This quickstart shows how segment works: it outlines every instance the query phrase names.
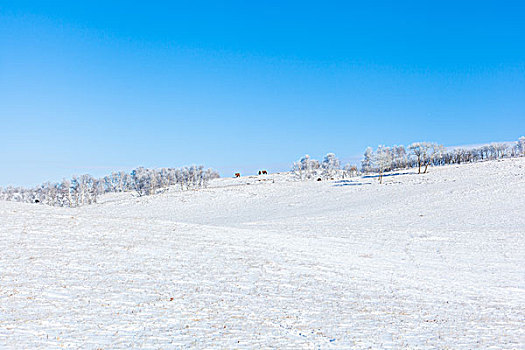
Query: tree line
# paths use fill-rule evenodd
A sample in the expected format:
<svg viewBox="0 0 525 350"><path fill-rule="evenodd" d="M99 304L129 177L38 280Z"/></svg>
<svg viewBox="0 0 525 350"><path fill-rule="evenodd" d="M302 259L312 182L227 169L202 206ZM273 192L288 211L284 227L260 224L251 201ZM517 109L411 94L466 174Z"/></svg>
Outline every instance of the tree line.
<svg viewBox="0 0 525 350"><path fill-rule="evenodd" d="M340 161L334 153L328 153L321 162L312 158L308 155L306 155L296 162L293 162L291 172L298 180L316 180L327 179L344 178L356 176L359 174L357 166L351 164L347 164L342 167Z"/></svg>
<svg viewBox="0 0 525 350"><path fill-rule="evenodd" d="M378 173L380 183L385 172L411 168L417 168L419 173L426 173L429 166L437 166L449 164L456 164L477 162L487 160L525 156L525 136L521 136L515 143L495 143L474 147L460 147L449 149L440 144L428 142L416 142L407 146L399 145L390 146L380 145L375 150L369 146L364 152L360 171L355 165L347 164L342 167L338 158L332 153L327 154L321 163L307 155L292 164L292 172L299 180L314 180L344 178L370 173Z"/></svg>
<svg viewBox="0 0 525 350"><path fill-rule="evenodd" d="M293 163L291 173L300 180L343 179L369 173L378 173L380 182L385 172L416 167L419 173L426 173L429 166L469 163L487 160L525 156L525 135L513 143L494 143L477 147L448 149L438 143L422 142L415 142L406 147L402 145L388 146L380 145L375 150L369 147L365 150L360 169L355 165L351 164L342 165L334 153L329 153L320 161L313 159L308 155ZM130 173L116 172L102 178L95 178L89 175L74 176L59 183L46 182L39 186L31 188L9 186L5 188L0 187L0 200L37 203L63 207L76 207L97 202L99 196L106 193L127 192L133 191L139 196L152 195L163 191L172 186L180 186L180 190L206 188L210 180L221 176L216 171L195 165L190 167L150 169L139 167Z"/></svg>
<svg viewBox="0 0 525 350"><path fill-rule="evenodd" d="M107 193L134 191L139 196L152 195L165 190L169 187L178 185L182 191L207 187L210 180L219 177L218 172L195 165L190 167L150 169L140 167L129 173L122 171L113 173L102 178L95 178L90 175L73 176L72 180L66 179L58 183L47 182L34 188L14 187L0 188L0 200L47 204L52 206L69 207L75 207L95 203L100 195Z"/></svg>

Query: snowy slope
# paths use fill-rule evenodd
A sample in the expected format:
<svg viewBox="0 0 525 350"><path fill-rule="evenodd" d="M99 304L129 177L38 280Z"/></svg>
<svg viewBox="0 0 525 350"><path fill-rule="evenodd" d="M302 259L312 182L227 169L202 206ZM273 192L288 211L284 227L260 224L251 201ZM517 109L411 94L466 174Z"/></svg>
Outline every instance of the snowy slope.
<svg viewBox="0 0 525 350"><path fill-rule="evenodd" d="M412 170L387 176L381 186L374 177L360 177L345 181L295 182L286 174L214 180L209 189L182 192L174 188L160 195L138 198L129 193L107 195L100 204L72 209L0 201L0 348L68 347L79 348L213 348L455 348L525 348L525 158L431 168L428 174L417 175Z"/></svg>

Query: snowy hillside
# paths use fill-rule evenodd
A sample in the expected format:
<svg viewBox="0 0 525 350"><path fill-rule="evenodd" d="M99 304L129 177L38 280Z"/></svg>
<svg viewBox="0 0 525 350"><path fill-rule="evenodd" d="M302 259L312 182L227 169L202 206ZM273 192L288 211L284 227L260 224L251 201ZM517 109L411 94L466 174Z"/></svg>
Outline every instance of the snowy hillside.
<svg viewBox="0 0 525 350"><path fill-rule="evenodd" d="M162 194L138 198L132 192L105 195L98 204L76 208L68 208L0 201L0 348L9 348L179 348L393 348L516 349L525 347L525 157L485 162L429 168L429 173L417 175L417 169L386 174L382 186L373 175L346 180L296 182L287 174L210 180L210 188L181 192L173 188Z"/></svg>

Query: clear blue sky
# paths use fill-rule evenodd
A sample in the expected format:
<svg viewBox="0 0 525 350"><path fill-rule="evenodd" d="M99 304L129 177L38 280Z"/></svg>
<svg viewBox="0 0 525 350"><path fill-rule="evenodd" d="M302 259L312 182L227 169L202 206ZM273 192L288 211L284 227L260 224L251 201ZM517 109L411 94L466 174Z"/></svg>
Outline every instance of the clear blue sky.
<svg viewBox="0 0 525 350"><path fill-rule="evenodd" d="M130 170L137 166L155 167L203 164L220 170L224 177L235 171L253 172L259 169L282 170L305 153L317 158L330 151L345 159L354 159L368 146L400 144L423 140L452 145L514 140L525 133L525 1L152 1L12 1L0 1L0 185L33 185L85 172L99 177L113 170Z"/></svg>

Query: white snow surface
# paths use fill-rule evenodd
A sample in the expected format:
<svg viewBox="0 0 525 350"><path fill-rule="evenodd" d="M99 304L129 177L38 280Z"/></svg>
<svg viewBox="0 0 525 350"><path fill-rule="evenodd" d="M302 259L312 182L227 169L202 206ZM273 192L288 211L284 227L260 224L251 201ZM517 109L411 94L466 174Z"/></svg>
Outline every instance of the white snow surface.
<svg viewBox="0 0 525 350"><path fill-rule="evenodd" d="M208 189L180 192L176 187L158 195L138 198L129 193L106 195L99 204L72 209L0 201L0 348L50 348L201 348L362 349L375 348L454 349L524 349L525 341L525 158L432 168L421 176L410 170L387 175L381 186L375 177L359 177L344 181L296 182L287 174L213 180Z"/></svg>

